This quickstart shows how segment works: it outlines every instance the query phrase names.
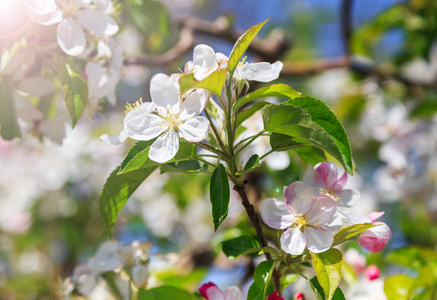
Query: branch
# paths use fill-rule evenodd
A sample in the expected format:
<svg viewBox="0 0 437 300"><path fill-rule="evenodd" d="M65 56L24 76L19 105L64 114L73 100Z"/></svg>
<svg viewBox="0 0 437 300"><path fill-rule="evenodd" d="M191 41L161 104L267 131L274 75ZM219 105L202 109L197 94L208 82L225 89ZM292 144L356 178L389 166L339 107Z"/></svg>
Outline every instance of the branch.
<svg viewBox="0 0 437 300"><path fill-rule="evenodd" d="M350 42L352 34L353 29L352 28L352 0L343 0L341 6L340 17L341 15L341 24L342 34L344 46L345 56L350 57L352 53L351 52Z"/></svg>

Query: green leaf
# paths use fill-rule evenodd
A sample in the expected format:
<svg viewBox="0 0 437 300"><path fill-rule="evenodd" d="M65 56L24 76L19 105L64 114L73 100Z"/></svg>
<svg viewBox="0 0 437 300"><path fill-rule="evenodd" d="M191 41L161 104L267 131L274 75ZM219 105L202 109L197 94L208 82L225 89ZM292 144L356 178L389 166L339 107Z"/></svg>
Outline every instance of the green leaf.
<svg viewBox="0 0 437 300"><path fill-rule="evenodd" d="M332 299L334 293L340 282L341 277L342 255L340 251L336 249L332 248L322 253L311 253L314 270L316 271L317 278L324 291L327 300Z"/></svg>
<svg viewBox="0 0 437 300"><path fill-rule="evenodd" d="M212 205L212 211L213 219L215 230L217 230L219 226L226 218L228 212L230 195L229 183L226 170L224 166L221 163L214 171L211 177L210 186L210 198Z"/></svg>
<svg viewBox="0 0 437 300"><path fill-rule="evenodd" d="M242 123L253 115L258 111L264 107L266 105L271 103L268 102L260 102L256 103L251 107L245 110L238 113L237 116L237 124L236 122L237 127Z"/></svg>
<svg viewBox="0 0 437 300"><path fill-rule="evenodd" d="M204 172L208 171L208 164L195 160L188 160L184 161L178 161L170 163L163 164L161 167L161 174L164 173L168 172L185 173L193 173Z"/></svg>
<svg viewBox="0 0 437 300"><path fill-rule="evenodd" d="M410 299L411 293L413 289L414 285L416 279L403 274L397 274L386 279L384 285L384 291L387 297L387 300L405 300Z"/></svg>
<svg viewBox="0 0 437 300"><path fill-rule="evenodd" d="M1 105L0 114L0 134L4 140L11 140L16 137L21 137L19 126L17 120L14 102L14 93L12 81L9 77L4 76L0 78L0 107Z"/></svg>
<svg viewBox="0 0 437 300"><path fill-rule="evenodd" d="M146 289L140 289L138 292L138 300L195 300L200 299L192 294L186 291L176 287L163 285L158 287L145 290Z"/></svg>
<svg viewBox="0 0 437 300"><path fill-rule="evenodd" d="M88 92L88 87L86 81L79 71L73 69L72 65L67 63L65 64L60 64L59 66L60 78L62 83L62 87L64 91L64 99L72 120L72 127L74 127L82 115L85 108L87 104Z"/></svg>
<svg viewBox="0 0 437 300"><path fill-rule="evenodd" d="M324 291L322 287L318 281L316 276L310 280L311 289L312 288L318 300L325 300L325 295ZM345 300L345 297L343 293L339 287L337 287L332 298L334 300Z"/></svg>
<svg viewBox="0 0 437 300"><path fill-rule="evenodd" d="M221 69L214 72L206 78L198 82L193 78L193 74L188 74L182 75L179 81L181 89L181 95L191 89L205 89L211 92L220 98L227 76L227 69Z"/></svg>
<svg viewBox="0 0 437 300"><path fill-rule="evenodd" d="M367 230L373 227L378 226L371 223L365 223L363 224L356 224L345 228L339 231L334 237L333 246L334 246L338 245Z"/></svg>
<svg viewBox="0 0 437 300"><path fill-rule="evenodd" d="M141 141L136 143L129 151L127 155L121 165L119 172L119 174L123 174L142 168L148 168L148 167L160 165L160 163L154 161L148 158L148 154L150 147L154 140L150 141ZM197 156L197 147L193 144L186 141L181 138L179 144L179 149L174 158L169 161L168 163L179 161L188 160Z"/></svg>
<svg viewBox="0 0 437 300"><path fill-rule="evenodd" d="M330 154L340 162L341 162L349 174L353 174L352 161L352 156L350 144L346 132L337 117L323 101L309 97L299 97L287 101L286 104L291 104L302 108L311 115L312 120L316 123L331 137L335 144L336 148L325 150Z"/></svg>
<svg viewBox="0 0 437 300"><path fill-rule="evenodd" d="M0 72L4 70L11 60L13 56L18 52L16 51L26 43L22 41L17 41L19 42L15 42L11 49L3 49L0 60Z"/></svg>
<svg viewBox="0 0 437 300"><path fill-rule="evenodd" d="M311 147L307 147L297 148L293 150L297 153L304 163L313 165L314 166L319 163L327 161L326 157L325 152L318 148L310 146Z"/></svg>
<svg viewBox="0 0 437 300"><path fill-rule="evenodd" d="M229 57L228 64L228 70L231 78L237 66L244 54L247 49L255 37L263 26L270 18L266 20L249 28L243 35L239 37L234 46Z"/></svg>
<svg viewBox="0 0 437 300"><path fill-rule="evenodd" d="M399 265L403 266L416 271L427 265L433 264L437 266L437 253L430 249L422 247L416 247L401 248L393 251L387 256L387 261L391 263L395 263Z"/></svg>
<svg viewBox="0 0 437 300"><path fill-rule="evenodd" d="M257 154L255 154L251 156L247 162L243 170L239 171L235 174L240 175L250 172L251 171L252 171L260 166L259 157Z"/></svg>
<svg viewBox="0 0 437 300"><path fill-rule="evenodd" d="M261 248L260 244L258 240L248 235L244 235L227 241L222 241L222 249L226 256L230 259L235 259L241 256L246 254L259 252Z"/></svg>
<svg viewBox="0 0 437 300"><path fill-rule="evenodd" d="M112 233L114 224L120 212L128 199L145 179L158 167L156 166L150 166L152 167L138 169L125 174L118 175L120 167L117 167L109 176L104 186L99 199L99 211L110 236Z"/></svg>
<svg viewBox="0 0 437 300"><path fill-rule="evenodd" d="M250 287L248 291L248 295L247 299L260 300L264 300L266 295L266 289L273 272L276 261L272 260L267 260L269 261L264 261L259 264L256 269L254 273L254 282Z"/></svg>
<svg viewBox="0 0 437 300"><path fill-rule="evenodd" d="M280 97L284 98L291 99L298 97L301 97L301 93L298 92L288 85L284 84L275 84L261 88L238 99L236 101L233 106L233 111L236 111L248 103L256 99L268 97Z"/></svg>
<svg viewBox="0 0 437 300"><path fill-rule="evenodd" d="M413 108L410 114L411 119L412 118L421 118L430 117L437 113L437 97L430 97L425 100L425 101L418 104Z"/></svg>
<svg viewBox="0 0 437 300"><path fill-rule="evenodd" d="M281 283L281 289L283 290L289 286L291 284L297 281L299 278L300 277L299 274L295 273L290 273L288 274L283 274L280 279Z"/></svg>

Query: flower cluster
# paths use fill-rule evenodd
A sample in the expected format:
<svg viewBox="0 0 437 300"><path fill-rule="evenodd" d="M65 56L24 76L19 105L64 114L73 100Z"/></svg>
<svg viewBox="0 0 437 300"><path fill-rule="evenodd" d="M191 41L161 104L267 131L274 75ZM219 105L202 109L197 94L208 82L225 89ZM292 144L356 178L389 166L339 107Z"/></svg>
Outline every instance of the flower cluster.
<svg viewBox="0 0 437 300"><path fill-rule="evenodd" d="M383 213L373 213L366 217L360 215L350 210L357 202L359 198L359 192L352 189L345 189L347 178L347 172L338 177L338 172L333 164L325 162L313 168L309 165L302 182L294 182L285 189L285 203L272 197L263 201L261 207L261 216L264 222L270 227L281 230L285 230L280 239L282 250L293 255L302 254L306 248L314 253L321 253L332 247L334 234L339 231L342 227L357 224L371 223L377 225L363 232L357 240L366 250L373 252L381 251L386 245L391 236L391 232L388 226L382 222L375 222Z"/></svg>

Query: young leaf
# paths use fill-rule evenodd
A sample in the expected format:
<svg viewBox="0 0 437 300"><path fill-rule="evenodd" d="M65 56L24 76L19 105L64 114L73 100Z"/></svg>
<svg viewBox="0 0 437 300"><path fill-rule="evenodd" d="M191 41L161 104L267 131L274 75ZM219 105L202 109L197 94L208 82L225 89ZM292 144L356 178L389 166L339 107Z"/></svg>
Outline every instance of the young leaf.
<svg viewBox="0 0 437 300"><path fill-rule="evenodd" d="M119 174L123 174L142 168L146 168L159 165L160 164L148 158L148 153L151 145L154 141L140 141L131 148L123 162L119 171ZM186 141L182 139L180 139L179 149L174 158L169 161L169 163L172 162L187 160L196 157L197 153L197 147L193 144Z"/></svg>
<svg viewBox="0 0 437 300"><path fill-rule="evenodd" d="M1 137L5 140L11 140L16 137L20 137L21 135L17 120L15 109L14 100L14 94L13 85L11 81L8 77L4 76L5 77L0 77L0 107L1 105L0 114L0 131Z"/></svg>
<svg viewBox="0 0 437 300"><path fill-rule="evenodd" d="M221 163L214 171L211 177L210 186L210 198L212 205L212 211L213 219L215 230L217 230L219 226L226 218L228 212L230 195L229 183L226 170L224 166Z"/></svg>
<svg viewBox="0 0 437 300"><path fill-rule="evenodd" d="M180 80L181 94L182 94L191 89L205 89L220 97L221 93L227 77L227 69L221 69L214 72L206 78L199 82L195 81L192 74L186 74L181 76Z"/></svg>
<svg viewBox="0 0 437 300"><path fill-rule="evenodd" d="M365 231L366 230L378 225L374 225L371 223L365 223L363 224L358 224L352 225L341 230L334 236L334 240L333 245L334 246L338 245Z"/></svg>
<svg viewBox="0 0 437 300"><path fill-rule="evenodd" d="M185 161L179 161L163 164L161 167L161 174L164 173L168 172L179 173L191 173L206 172L208 169L208 164L195 160L187 160Z"/></svg>
<svg viewBox="0 0 437 300"><path fill-rule="evenodd" d="M306 147L310 145L311 144L303 140L291 137L288 135L276 133L272 133L270 136L270 147L271 145L273 151L286 151L292 149L300 148L302 147Z"/></svg>
<svg viewBox="0 0 437 300"><path fill-rule="evenodd" d="M318 281L316 276L310 280L311 289L312 288L318 300L325 300L325 295L324 291L322 287ZM345 297L343 293L339 287L337 287L332 298L332 300L345 300Z"/></svg>
<svg viewBox="0 0 437 300"><path fill-rule="evenodd" d="M338 285L340 281L341 277L342 255L340 251L334 248L332 248L322 253L311 253L314 270L316 271L318 281L322 287L326 296L326 300L331 300Z"/></svg>
<svg viewBox="0 0 437 300"><path fill-rule="evenodd" d="M248 235L244 235L227 241L222 241L222 249L226 256L230 259L235 259L245 254L254 253L259 252L261 248L260 244L258 240Z"/></svg>
<svg viewBox="0 0 437 300"><path fill-rule="evenodd" d="M109 176L104 186L99 199L99 211L110 236L112 233L114 224L120 212L128 199L145 179L158 167L156 166L150 166L152 167L138 169L125 174L118 175L120 167L117 167Z"/></svg>
<svg viewBox="0 0 437 300"><path fill-rule="evenodd" d="M408 276L404 274L398 274L390 277L385 280L384 287L384 291L387 297L387 300L404 300L411 299L412 294L414 286L416 279Z"/></svg>
<svg viewBox="0 0 437 300"><path fill-rule="evenodd" d="M250 286L247 299L260 300L264 300L266 295L266 289L273 272L276 261L272 260L267 260L269 261L264 261L259 264L256 269L254 273L254 283Z"/></svg>
<svg viewBox="0 0 437 300"><path fill-rule="evenodd" d="M165 285L157 287L144 290L146 289L140 289L138 292L138 300L194 300L198 299L196 296L186 291L176 287Z"/></svg>
<svg viewBox="0 0 437 300"><path fill-rule="evenodd" d="M237 124L236 122L237 127L242 123L253 115L258 111L264 107L266 105L271 103L267 102L263 102L265 101L256 103L251 107L245 110L240 112L236 115L237 117Z"/></svg>
<svg viewBox="0 0 437 300"><path fill-rule="evenodd" d="M256 154L255 154L251 156L247 162L243 170L237 172L237 175L241 175L251 171L259 167L260 165L259 160L259 156Z"/></svg>
<svg viewBox="0 0 437 300"><path fill-rule="evenodd" d="M60 77L62 85L64 92L64 99L72 120L72 127L74 127L82 115L87 103L88 93L88 88L87 83L83 76L77 71L72 69L74 68L70 64L66 63L59 66Z"/></svg>
<svg viewBox="0 0 437 300"><path fill-rule="evenodd" d="M280 97L284 98L291 99L298 97L302 95L291 87L285 84L275 84L273 85L267 86L259 89L240 98L234 103L233 107L233 111L236 111L246 104L256 99L268 97Z"/></svg>
<svg viewBox="0 0 437 300"><path fill-rule="evenodd" d="M346 171L351 174L353 173L352 162L352 156L350 144L346 133L342 125L335 115L323 101L309 97L299 97L287 101L286 104L291 104L294 106L300 107L310 114L313 121L326 131L334 142L340 155L338 158L337 151L333 151L333 153L327 152L334 156L338 160L342 163Z"/></svg>
<svg viewBox="0 0 437 300"><path fill-rule="evenodd" d="M231 78L239 62L252 41L263 26L269 19L266 20L253 26L246 31L243 35L239 37L234 46L229 57L228 64L228 70Z"/></svg>
<svg viewBox="0 0 437 300"><path fill-rule="evenodd" d="M319 163L323 162L327 160L325 153L325 152L320 149L315 147L310 146L308 147L296 148L293 150L297 153L304 163L313 165L314 166Z"/></svg>

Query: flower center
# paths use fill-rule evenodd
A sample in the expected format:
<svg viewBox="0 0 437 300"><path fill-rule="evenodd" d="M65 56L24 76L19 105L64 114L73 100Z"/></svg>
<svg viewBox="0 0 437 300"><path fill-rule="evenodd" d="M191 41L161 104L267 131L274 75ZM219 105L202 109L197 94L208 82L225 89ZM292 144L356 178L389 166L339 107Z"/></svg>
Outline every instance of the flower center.
<svg viewBox="0 0 437 300"><path fill-rule="evenodd" d="M337 201L342 198L341 196L334 191L334 188L329 189L325 187L325 188L320 189L321 194L328 194L330 195Z"/></svg>
<svg viewBox="0 0 437 300"><path fill-rule="evenodd" d="M175 130L179 128L178 127L181 123L181 121L179 119L179 115L175 114L168 109L167 110L167 114L166 116L162 116L163 118L166 122L163 126L170 127Z"/></svg>
<svg viewBox="0 0 437 300"><path fill-rule="evenodd" d="M300 230L304 229L308 224L309 218L308 220L308 215L304 215L301 213L294 217L295 218L295 222L297 226Z"/></svg>

